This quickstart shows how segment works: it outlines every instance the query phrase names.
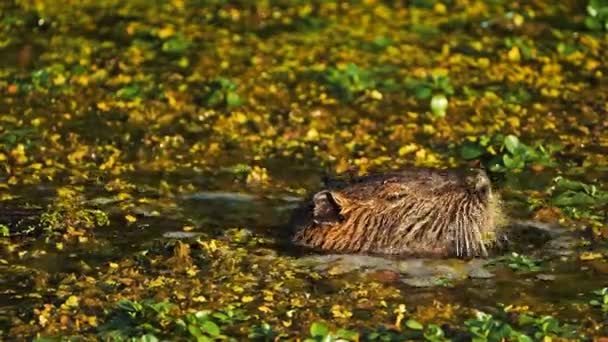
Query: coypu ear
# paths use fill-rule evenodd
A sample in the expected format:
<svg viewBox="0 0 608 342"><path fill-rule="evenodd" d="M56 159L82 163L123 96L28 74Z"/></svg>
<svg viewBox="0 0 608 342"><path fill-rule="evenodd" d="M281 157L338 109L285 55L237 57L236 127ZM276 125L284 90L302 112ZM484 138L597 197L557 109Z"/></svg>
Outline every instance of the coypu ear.
<svg viewBox="0 0 608 342"><path fill-rule="evenodd" d="M341 208L336 199L331 192L327 191L322 191L315 194L313 198L313 219L316 224L327 224L336 223L342 220L342 217L340 213Z"/></svg>

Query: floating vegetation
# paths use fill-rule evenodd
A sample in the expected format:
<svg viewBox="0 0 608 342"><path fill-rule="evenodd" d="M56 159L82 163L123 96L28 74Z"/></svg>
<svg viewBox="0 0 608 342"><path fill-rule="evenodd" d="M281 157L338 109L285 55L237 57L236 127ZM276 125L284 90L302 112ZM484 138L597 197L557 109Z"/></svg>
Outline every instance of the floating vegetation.
<svg viewBox="0 0 608 342"><path fill-rule="evenodd" d="M496 135L491 137L486 136L482 136L471 142L466 142L461 146L460 153L462 157L467 160L480 159L490 171L495 172L520 171L526 167L534 166L538 168L555 166L555 162L552 154L560 148L557 146L551 145L547 146L539 145L535 147L531 147L521 142L517 136L511 135Z"/></svg>
<svg viewBox="0 0 608 342"><path fill-rule="evenodd" d="M0 0L0 261L0 334L2 340L159 340L465 341L599 339L608 336L605 312L607 213L608 150L607 5L603 0L554 2L458 0L448 1L347 1L104 0ZM537 233L496 258L489 273L486 260L389 260L374 256L308 255L289 244L287 223L292 210L320 187L321 180L416 166L444 167L465 166L479 162L485 165L503 196L508 215L562 226L558 232Z"/></svg>

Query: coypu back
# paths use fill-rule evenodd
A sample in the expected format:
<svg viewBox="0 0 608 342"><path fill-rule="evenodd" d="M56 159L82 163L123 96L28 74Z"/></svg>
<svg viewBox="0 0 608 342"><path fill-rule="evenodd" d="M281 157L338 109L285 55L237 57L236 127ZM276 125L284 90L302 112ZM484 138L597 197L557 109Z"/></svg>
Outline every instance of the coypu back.
<svg viewBox="0 0 608 342"><path fill-rule="evenodd" d="M315 194L310 202L295 213L292 223L296 229L292 239L298 245L326 251L346 253L358 253L442 257L464 257L487 256L488 247L494 244L502 221L498 196L492 192L490 180L484 171L479 169L447 170L416 168L359 178L341 187L323 190Z"/></svg>

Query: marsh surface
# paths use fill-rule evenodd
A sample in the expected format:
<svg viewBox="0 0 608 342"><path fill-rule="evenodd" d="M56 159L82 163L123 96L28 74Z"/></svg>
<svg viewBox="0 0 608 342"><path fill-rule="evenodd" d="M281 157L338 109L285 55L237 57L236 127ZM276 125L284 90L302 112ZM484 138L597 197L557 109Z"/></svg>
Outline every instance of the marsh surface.
<svg viewBox="0 0 608 342"><path fill-rule="evenodd" d="M34 219L21 222L2 210L0 269L0 334L6 339L71 336L89 339L217 339L335 337L368 340L466 340L485 334L489 339L600 336L608 334L607 248L608 178L608 40L602 24L608 12L588 10L581 1L422 1L405 4L380 1L205 1L201 0L123 1L14 0L0 4L0 208L37 209ZM368 256L309 255L286 245L285 224L296 205L320 187L323 177L352 173L380 172L407 166L460 167L473 160L484 162L512 217L560 224L567 232L540 244L536 233L520 236L510 250L486 260L397 260ZM603 2L589 1L592 10Z"/></svg>

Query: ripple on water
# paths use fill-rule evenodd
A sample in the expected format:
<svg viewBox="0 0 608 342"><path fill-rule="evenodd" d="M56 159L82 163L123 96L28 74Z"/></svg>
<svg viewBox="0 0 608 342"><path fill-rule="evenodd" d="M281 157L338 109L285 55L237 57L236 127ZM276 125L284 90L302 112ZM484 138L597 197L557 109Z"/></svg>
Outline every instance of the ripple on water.
<svg viewBox="0 0 608 342"><path fill-rule="evenodd" d="M471 278L492 278L494 274L484 268L488 260L476 259L469 260L449 259L426 259L414 258L398 260L393 260L377 256L355 255L313 255L301 258L297 261L300 265L309 267L318 272L326 272L336 275L358 272L363 275L386 271L393 272L400 275L401 281L411 286L425 287L442 285L446 281L456 281Z"/></svg>

